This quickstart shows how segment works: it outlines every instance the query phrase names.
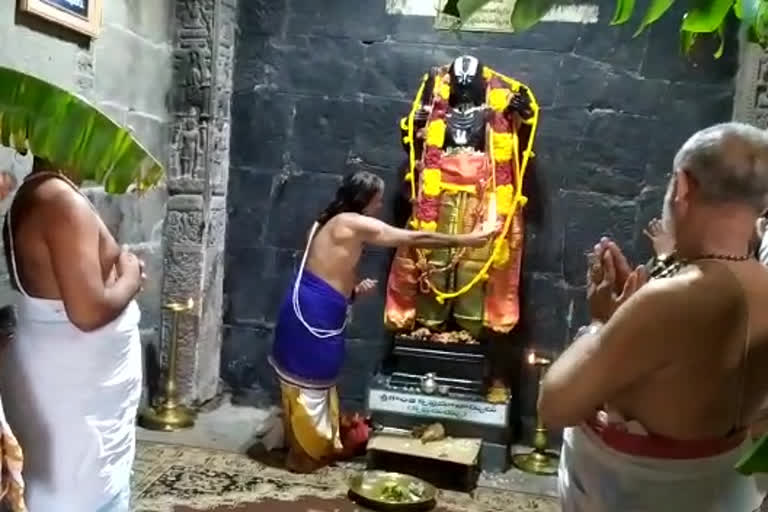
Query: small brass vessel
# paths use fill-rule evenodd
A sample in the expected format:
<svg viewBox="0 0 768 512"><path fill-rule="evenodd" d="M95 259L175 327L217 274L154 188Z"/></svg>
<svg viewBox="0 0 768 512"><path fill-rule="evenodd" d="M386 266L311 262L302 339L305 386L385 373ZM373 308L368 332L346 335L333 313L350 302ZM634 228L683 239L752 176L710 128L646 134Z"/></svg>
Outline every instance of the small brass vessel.
<svg viewBox="0 0 768 512"><path fill-rule="evenodd" d="M513 456L512 461L516 467L525 472L540 475L553 475L557 473L559 462L559 455L555 452L548 449L548 432L537 413L536 427L533 440L533 448L532 452L517 454ZM547 369L551 365L552 360L546 357L541 356L531 351L528 358L528 363L536 368L538 372L538 383L540 389L543 376Z"/></svg>
<svg viewBox="0 0 768 512"><path fill-rule="evenodd" d="M181 315L190 311L194 308L194 302L191 298L186 302L174 302L166 304L163 309L170 312L173 316L171 339L168 356L168 365L165 378L163 399L154 407L149 407L140 414L138 422L140 426L149 430L171 432L194 427L197 412L179 402L176 376L178 351L177 350L179 331L179 320Z"/></svg>

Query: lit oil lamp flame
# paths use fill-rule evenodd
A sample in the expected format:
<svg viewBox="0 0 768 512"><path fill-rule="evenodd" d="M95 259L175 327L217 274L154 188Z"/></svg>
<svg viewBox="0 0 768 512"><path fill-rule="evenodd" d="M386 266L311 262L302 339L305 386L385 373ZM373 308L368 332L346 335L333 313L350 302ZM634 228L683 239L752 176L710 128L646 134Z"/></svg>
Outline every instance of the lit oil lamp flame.
<svg viewBox="0 0 768 512"><path fill-rule="evenodd" d="M528 363L532 365L535 365L536 361L536 356L535 352L531 351L528 356Z"/></svg>

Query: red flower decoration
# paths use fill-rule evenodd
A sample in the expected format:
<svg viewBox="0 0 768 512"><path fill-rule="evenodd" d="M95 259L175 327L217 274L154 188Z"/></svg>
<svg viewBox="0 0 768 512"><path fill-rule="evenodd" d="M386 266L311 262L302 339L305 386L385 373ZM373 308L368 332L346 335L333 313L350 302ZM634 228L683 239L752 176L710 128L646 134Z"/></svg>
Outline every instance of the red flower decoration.
<svg viewBox="0 0 768 512"><path fill-rule="evenodd" d="M439 217L440 201L439 197L423 197L423 195L418 204L418 218L423 221L428 222L433 221L437 221Z"/></svg>
<svg viewBox="0 0 768 512"><path fill-rule="evenodd" d="M442 156L443 153L441 149L434 146L427 146L425 150L424 159L424 168L439 168Z"/></svg>
<svg viewBox="0 0 768 512"><path fill-rule="evenodd" d="M511 162L496 162L496 182L497 186L511 184L512 182L512 174L513 170Z"/></svg>

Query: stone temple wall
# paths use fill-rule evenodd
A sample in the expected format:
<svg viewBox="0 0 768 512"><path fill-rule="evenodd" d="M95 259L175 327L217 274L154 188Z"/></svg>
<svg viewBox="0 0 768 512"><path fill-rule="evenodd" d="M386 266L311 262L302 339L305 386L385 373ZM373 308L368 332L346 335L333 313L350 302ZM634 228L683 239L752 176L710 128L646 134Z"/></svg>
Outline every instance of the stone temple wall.
<svg viewBox="0 0 768 512"><path fill-rule="evenodd" d="M141 142L163 161L167 161L169 136L168 129L169 116L166 101L172 78L172 3L164 1L109 0L104 2L102 33L92 42L60 27L16 12L16 0L0 0L0 65L21 70L49 81L63 88L83 95L118 121L131 127ZM157 338L161 298L162 267L161 238L166 199L165 188L153 191L143 198L107 196L100 188L88 188L84 190L96 205L110 230L122 244L126 244L146 261L149 280L139 298L142 311L142 339L145 344L153 344ZM23 157L6 148L0 148L0 172L10 170L20 176L30 169L32 159ZM0 303L7 303L10 289L4 258L0 258ZM8 200L0 206L5 211Z"/></svg>
<svg viewBox="0 0 768 512"><path fill-rule="evenodd" d="M601 235L611 235L639 263L650 253L641 229L658 213L674 151L694 130L731 118L737 46L732 40L720 61L705 55L693 64L678 54L680 12L672 12L637 39L631 37L636 26L610 27L614 1L600 0L598 24L547 22L519 35L434 32L430 18L388 14L385 0L329 0L321 7L312 0L250 0L241 3L234 80L233 117L225 288L225 326L221 376L240 394L257 397L276 388L266 361L279 302L297 264L308 229L317 213L331 198L342 175L356 169L371 169L386 178L391 196L399 191L397 169L403 160L396 122L406 113L421 76L431 65L444 64L464 53L476 55L487 64L530 85L542 106L535 165L526 179L529 197L522 290L522 322L509 338L509 346L562 350L585 317L584 299L585 253ZM389 347L382 325L383 285L376 296L357 305L349 334L349 355L340 388L347 402L361 403L366 382ZM371 250L363 260L361 274L386 281L389 253ZM524 417L534 412L535 378L524 371L512 385L522 398Z"/></svg>

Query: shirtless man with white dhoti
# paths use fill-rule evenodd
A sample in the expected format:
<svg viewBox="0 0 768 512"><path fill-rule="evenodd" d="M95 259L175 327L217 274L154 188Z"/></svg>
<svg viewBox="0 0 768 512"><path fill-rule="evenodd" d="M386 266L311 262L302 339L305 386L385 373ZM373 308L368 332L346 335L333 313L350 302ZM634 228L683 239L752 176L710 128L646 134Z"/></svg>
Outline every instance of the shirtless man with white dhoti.
<svg viewBox="0 0 768 512"><path fill-rule="evenodd" d="M142 370L138 323L141 315L134 299L144 280L142 261L120 248L86 197L77 189L77 176L63 174L36 158L33 170L20 187L7 214L3 233L7 263L17 294L17 333L0 360L0 387L8 419L23 448L27 506L31 512L129 512L129 480L135 449L134 422L141 392Z"/></svg>
<svg viewBox="0 0 768 512"><path fill-rule="evenodd" d="M765 207L768 194L768 133L736 122L705 129L691 137L677 154L664 205L663 221L675 238L678 259L687 263L674 275L646 283L645 269L631 270L615 244L605 240L596 247L596 258L588 276L592 323L581 329L569 349L551 366L541 387L539 413L549 428L565 428L559 481L563 512L753 512L759 507L764 495L751 477L742 476L733 469L751 442L748 430L768 400L768 291L768 270L754 258L751 249L756 219Z"/></svg>

